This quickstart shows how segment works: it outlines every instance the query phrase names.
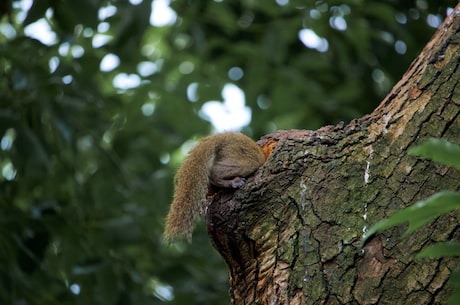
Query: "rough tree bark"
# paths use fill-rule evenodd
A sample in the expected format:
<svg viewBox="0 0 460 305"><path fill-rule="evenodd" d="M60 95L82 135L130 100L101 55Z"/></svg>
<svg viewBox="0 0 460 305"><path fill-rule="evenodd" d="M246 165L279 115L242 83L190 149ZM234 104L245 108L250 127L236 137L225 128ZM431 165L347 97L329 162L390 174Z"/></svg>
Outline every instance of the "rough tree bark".
<svg viewBox="0 0 460 305"><path fill-rule="evenodd" d="M208 231L215 246L228 263L232 304L445 304L449 293L447 281L449 275L458 262L452 259L430 260L414 260L416 253L432 242L460 238L459 213L452 213L417 231L408 238L401 238L404 227L388 230L374 237L361 249L360 242L365 229L400 209L441 190L460 190L460 174L453 169L407 155L408 148L421 143L429 137L443 137L455 143L460 143L460 5L458 5L399 82L373 113L344 126L327 126L315 131L281 131L263 138L260 142L270 154L268 161L242 189L234 193L219 192L211 199L207 214Z"/></svg>

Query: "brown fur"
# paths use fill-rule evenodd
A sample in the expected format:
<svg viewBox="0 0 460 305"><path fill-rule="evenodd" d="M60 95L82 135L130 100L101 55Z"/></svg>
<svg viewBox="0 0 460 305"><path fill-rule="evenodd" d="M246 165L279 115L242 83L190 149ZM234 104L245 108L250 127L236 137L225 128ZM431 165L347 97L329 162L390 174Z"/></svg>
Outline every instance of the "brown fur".
<svg viewBox="0 0 460 305"><path fill-rule="evenodd" d="M260 147L250 138L240 133L228 132L204 137L191 151L177 172L175 178L175 194L166 222L164 237L168 242L181 237L186 237L190 239L196 218L204 213L204 205L209 186L212 185L224 188L237 188L245 183L245 178L255 172L265 161L265 155Z"/></svg>

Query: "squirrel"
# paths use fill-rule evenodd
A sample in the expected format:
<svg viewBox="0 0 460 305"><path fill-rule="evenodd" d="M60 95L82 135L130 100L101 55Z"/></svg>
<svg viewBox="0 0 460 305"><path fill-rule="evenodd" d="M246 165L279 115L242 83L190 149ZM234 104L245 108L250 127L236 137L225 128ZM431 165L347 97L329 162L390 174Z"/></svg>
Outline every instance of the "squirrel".
<svg viewBox="0 0 460 305"><path fill-rule="evenodd" d="M257 170L265 162L266 157L260 146L247 136L236 132L226 132L205 137L193 148L177 171L175 178L175 194L166 221L164 239L170 242L184 236L190 241L194 225L197 218L205 214L205 201L211 186L223 188L238 188L246 182L246 178Z"/></svg>

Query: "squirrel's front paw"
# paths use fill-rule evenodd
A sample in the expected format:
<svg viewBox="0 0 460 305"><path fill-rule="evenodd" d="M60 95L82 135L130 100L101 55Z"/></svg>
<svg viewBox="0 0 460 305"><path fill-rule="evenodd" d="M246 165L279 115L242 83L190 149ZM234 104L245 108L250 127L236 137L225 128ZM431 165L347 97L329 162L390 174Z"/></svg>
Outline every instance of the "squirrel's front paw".
<svg viewBox="0 0 460 305"><path fill-rule="evenodd" d="M245 178L239 177L234 177L236 178L232 179L231 184L233 188L237 188L240 187L245 184L246 180Z"/></svg>

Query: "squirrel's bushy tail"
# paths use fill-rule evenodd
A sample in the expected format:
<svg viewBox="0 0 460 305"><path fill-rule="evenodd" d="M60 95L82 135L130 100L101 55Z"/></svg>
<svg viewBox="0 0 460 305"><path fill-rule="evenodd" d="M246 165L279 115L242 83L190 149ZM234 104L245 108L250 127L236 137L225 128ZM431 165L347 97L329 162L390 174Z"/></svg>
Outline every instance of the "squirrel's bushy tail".
<svg viewBox="0 0 460 305"><path fill-rule="evenodd" d="M214 161L215 153L215 147L204 138L196 147L192 149L178 170L175 177L175 195L166 222L164 236L165 240L170 241L182 237L187 237L190 241L195 221L199 215L204 213L204 205L208 191L209 179L209 172Z"/></svg>

